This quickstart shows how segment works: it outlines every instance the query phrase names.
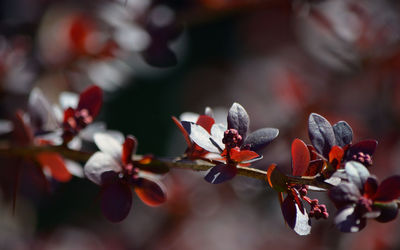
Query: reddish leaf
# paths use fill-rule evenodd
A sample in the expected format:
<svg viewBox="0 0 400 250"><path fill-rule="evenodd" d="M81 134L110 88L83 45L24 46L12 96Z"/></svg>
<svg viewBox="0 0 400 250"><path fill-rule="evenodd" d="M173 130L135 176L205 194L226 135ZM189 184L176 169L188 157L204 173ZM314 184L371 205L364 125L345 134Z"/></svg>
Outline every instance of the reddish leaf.
<svg viewBox="0 0 400 250"><path fill-rule="evenodd" d="M131 208L132 204L132 196L130 188L128 185L118 182L112 182L102 187L101 198L101 209L105 217L112 222L119 222L126 218Z"/></svg>
<svg viewBox="0 0 400 250"><path fill-rule="evenodd" d="M364 184L364 195L372 199L375 194L376 194L378 187L378 183L376 178L370 175Z"/></svg>
<svg viewBox="0 0 400 250"><path fill-rule="evenodd" d="M305 171L304 176L314 176L322 171L324 165L324 161L322 159L318 159L316 160L310 161L309 165L306 172Z"/></svg>
<svg viewBox="0 0 400 250"><path fill-rule="evenodd" d="M14 129L12 133L13 138L14 142L18 145L24 146L28 145L33 142L34 135L33 134L32 130L25 122L23 118L23 113L22 111L18 111L15 115L15 119L13 121Z"/></svg>
<svg viewBox="0 0 400 250"><path fill-rule="evenodd" d="M342 148L338 146L333 146L330 152L329 153L329 161L335 169L338 169L340 166L340 164L344 154L344 152Z"/></svg>
<svg viewBox="0 0 400 250"><path fill-rule="evenodd" d="M295 176L301 176L305 174L309 165L310 159L310 154L307 146L303 141L299 139L295 139L292 144L291 150L292 158L292 174Z"/></svg>
<svg viewBox="0 0 400 250"><path fill-rule="evenodd" d="M75 110L74 109L70 107L71 108L67 108L64 112L64 122L67 122L69 118L74 117Z"/></svg>
<svg viewBox="0 0 400 250"><path fill-rule="evenodd" d="M312 145L307 145L308 149L310 153L310 161L312 161L318 159L319 157L315 149Z"/></svg>
<svg viewBox="0 0 400 250"><path fill-rule="evenodd" d="M144 178L139 178L135 183L135 188L134 186L135 191L138 196L146 205L151 206L157 206L165 202L166 200L166 196L165 192L161 186L161 185L156 183L155 181Z"/></svg>
<svg viewBox="0 0 400 250"><path fill-rule="evenodd" d="M259 157L259 156L256 152L249 150L238 150L234 148L230 150L230 155L231 159L235 161L236 162L241 162L248 161L255 158Z"/></svg>
<svg viewBox="0 0 400 250"><path fill-rule="evenodd" d="M388 178L383 181L379 186L377 191L374 197L374 200L380 202L387 202L391 201L400 197L400 176L396 175Z"/></svg>
<svg viewBox="0 0 400 250"><path fill-rule="evenodd" d="M217 184L230 180L236 176L237 172L237 168L233 166L228 166L225 164L220 164L210 169L210 170L204 178L207 182L214 184Z"/></svg>
<svg viewBox="0 0 400 250"><path fill-rule="evenodd" d="M136 150L137 145L137 141L135 137L130 135L128 136L127 136L124 143L123 142L122 153L121 159L122 157L122 162L124 165L129 164L132 160L132 152L133 154Z"/></svg>
<svg viewBox="0 0 400 250"><path fill-rule="evenodd" d="M205 129L207 130L207 132L211 133L211 128L215 121L212 117L205 115L200 115L196 123L197 124L201 126Z"/></svg>
<svg viewBox="0 0 400 250"><path fill-rule="evenodd" d="M172 116L171 118L183 135L188 146L189 147L193 146L192 145L191 138L190 140L189 134L182 125L181 123L176 117Z"/></svg>
<svg viewBox="0 0 400 250"><path fill-rule="evenodd" d="M100 111L101 105L102 105L103 93L101 88L95 85L89 87L84 91L80 94L79 102L78 105L77 110L87 109L88 110L90 115L94 118L97 116Z"/></svg>
<svg viewBox="0 0 400 250"><path fill-rule="evenodd" d="M44 153L39 153L36 157L38 161L44 169L46 166L50 170L52 177L58 181L63 182L67 182L73 177L67 169L63 159L59 154L55 153L47 152L42 152Z"/></svg>

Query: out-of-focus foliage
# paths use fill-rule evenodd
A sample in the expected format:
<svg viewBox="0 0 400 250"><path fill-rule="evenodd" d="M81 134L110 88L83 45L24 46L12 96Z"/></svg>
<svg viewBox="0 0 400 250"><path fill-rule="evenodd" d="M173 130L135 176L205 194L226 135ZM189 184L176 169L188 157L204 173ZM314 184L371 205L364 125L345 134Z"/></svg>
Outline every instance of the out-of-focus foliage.
<svg viewBox="0 0 400 250"><path fill-rule="evenodd" d="M205 106L213 107L215 121L234 102L240 102L251 116L250 132L266 125L280 129L280 136L263 152L264 158L254 166L264 170L274 161L287 173L291 172L291 144L294 138L307 139L307 118L312 111L321 114L334 124L340 120L347 120L354 130L353 143L373 138L379 141L374 157L374 169L370 170L382 180L390 174L400 173L400 4L393 0L233 0L109 0L93 1L7 0L1 2L0 25L0 119L10 119L18 108L26 109L29 95L34 87L39 87L52 103L58 103L58 94L64 91L80 92L93 83L106 90L103 108L99 116L112 129L135 135L140 143L139 152L175 156L183 152L187 146L169 117L189 110L201 113ZM371 220L363 231L349 235L339 233L333 226L333 219L313 222L312 234L306 238L297 237L283 222L280 207L273 192L266 191L264 183L240 177L220 186L210 185L195 173L173 169L164 179L168 192L168 201L158 209L148 208L133 196L132 211L121 224L111 224L102 217L98 204L100 199L97 187L86 180L74 178L68 184L52 183L47 187L32 188L40 177L29 166L21 174L16 213L13 217L5 192L0 198L0 248L9 249L270 249L310 248L349 249L399 249L399 219L384 225ZM2 171L0 178L11 185L15 181ZM95 151L94 145L84 145Z"/></svg>

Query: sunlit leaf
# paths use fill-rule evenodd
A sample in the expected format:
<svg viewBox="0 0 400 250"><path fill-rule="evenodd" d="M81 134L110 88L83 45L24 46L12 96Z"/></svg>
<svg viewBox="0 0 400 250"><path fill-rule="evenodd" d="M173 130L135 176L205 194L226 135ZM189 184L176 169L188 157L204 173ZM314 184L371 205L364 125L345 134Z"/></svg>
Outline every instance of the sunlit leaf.
<svg viewBox="0 0 400 250"><path fill-rule="evenodd" d="M311 230L311 221L308 216L308 214L304 207L300 208L298 205L290 195L288 195L283 202L281 207L283 215L288 226L294 230L297 234L302 235L306 235L310 234Z"/></svg>
<svg viewBox="0 0 400 250"><path fill-rule="evenodd" d="M122 145L112 136L106 133L96 133L94 136L94 141L98 148L103 152L110 155L111 156L117 161L121 161L122 149Z"/></svg>
<svg viewBox="0 0 400 250"><path fill-rule="evenodd" d="M215 122L213 118L209 116L205 115L200 115L196 123L197 124L201 126L206 129L207 132L211 133L211 128Z"/></svg>
<svg viewBox="0 0 400 250"><path fill-rule="evenodd" d="M151 206L157 206L165 202L166 200L166 193L161 183L157 183L155 180L151 180L146 178L139 178L139 179L135 181L135 185L134 187L135 191L138 196L146 205Z"/></svg>
<svg viewBox="0 0 400 250"><path fill-rule="evenodd" d="M65 182L69 181L72 177L71 173L68 170L65 164L63 159L58 153L44 152L43 153L39 153L36 157L36 158L43 168L47 168L50 170L52 177L56 180L61 182Z"/></svg>
<svg viewBox="0 0 400 250"><path fill-rule="evenodd" d="M242 162L251 160L260 156L255 152L250 150L237 150L234 148L230 150L230 155L231 159L237 162Z"/></svg>
<svg viewBox="0 0 400 250"><path fill-rule="evenodd" d="M120 165L111 155L101 152L96 152L96 153L92 155L86 163L84 167L84 172L86 177L93 182L99 185L103 184L102 183L102 179L101 177L104 172L112 171L115 172L121 172L122 170L121 166Z"/></svg>
<svg viewBox="0 0 400 250"><path fill-rule="evenodd" d="M355 211L355 210L354 206L346 206L348 207L344 207L338 211L336 216L335 217L334 222L339 230L342 232L353 232L351 233L357 232L361 230L365 227L366 223L366 219L359 216L358 215Z"/></svg>
<svg viewBox="0 0 400 250"><path fill-rule="evenodd" d="M220 152L219 148L210 140L211 136L204 128L199 125L190 122L182 121L182 125L185 129L189 135L191 140L192 140L198 145L202 148L210 152L216 153Z"/></svg>

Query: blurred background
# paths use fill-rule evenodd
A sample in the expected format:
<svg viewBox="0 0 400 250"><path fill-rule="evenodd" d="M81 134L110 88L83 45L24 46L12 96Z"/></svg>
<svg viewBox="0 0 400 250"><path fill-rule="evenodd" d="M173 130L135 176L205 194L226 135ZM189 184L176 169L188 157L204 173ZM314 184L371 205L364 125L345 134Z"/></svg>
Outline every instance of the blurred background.
<svg viewBox="0 0 400 250"><path fill-rule="evenodd" d="M138 137L140 154L152 153L158 156L179 156L186 148L183 137L169 117L188 111L203 113L206 106L214 108L217 118L223 121L228 108L235 102L242 104L249 113L252 131L264 127L278 127L281 135L264 151L264 159L254 166L265 171L273 161L289 174L290 168L290 146L293 139L300 138L309 143L306 124L311 111L324 115L332 124L344 119L354 128L355 140L376 139L379 143L374 159L375 165L370 171L381 179L400 171L400 4L394 0L159 0L2 0L0 5L0 119L10 119L17 109L25 110L29 93L38 86L53 103L58 102L58 95L64 91L80 92L91 84L98 84L105 92L105 100L99 120L105 121L108 128ZM168 202L158 208L148 208L136 196L129 217L119 224L110 223L101 215L99 203L99 187L85 179L75 178L67 184L52 182L51 193L33 186L28 173L23 177L18 197L16 214L12 215L11 204L0 191L0 249L111 249L170 250L303 249L400 249L400 221L396 220L386 224L370 221L361 233L344 234L335 229L332 220L335 210L323 194L309 195L327 202L330 218L324 221L313 221L311 236L300 237L284 224L276 194L262 182L239 176L227 184L211 185L204 181L201 173L183 170L173 170L162 179L168 190Z"/></svg>

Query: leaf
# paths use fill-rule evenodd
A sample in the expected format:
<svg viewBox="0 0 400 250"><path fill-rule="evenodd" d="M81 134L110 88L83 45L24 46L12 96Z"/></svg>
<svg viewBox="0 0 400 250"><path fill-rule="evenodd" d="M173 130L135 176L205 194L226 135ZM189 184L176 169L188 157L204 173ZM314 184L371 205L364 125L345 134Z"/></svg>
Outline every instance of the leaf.
<svg viewBox="0 0 400 250"><path fill-rule="evenodd" d="M111 155L101 152L96 152L96 153L92 155L86 163L84 167L84 172L86 177L93 182L99 185L103 184L102 183L102 179L101 177L103 173L110 171L117 172L121 172L122 170L121 166L120 165Z"/></svg>
<svg viewBox="0 0 400 250"><path fill-rule="evenodd" d="M378 189L374 197L375 202L376 201L383 202L389 202L400 197L400 177L399 175L395 175L388 178L383 181L378 187Z"/></svg>
<svg viewBox="0 0 400 250"><path fill-rule="evenodd" d="M24 120L23 112L21 111L17 111L13 120L13 125L14 129L12 133L12 138L17 145L22 146L26 146L33 142L34 137L32 129L28 126Z"/></svg>
<svg viewBox="0 0 400 250"><path fill-rule="evenodd" d="M198 119L197 120L196 124L202 126L207 132L211 133L211 128L215 122L213 118L209 116L205 115L200 115Z"/></svg>
<svg viewBox="0 0 400 250"><path fill-rule="evenodd" d="M341 147L337 146L333 146L330 151L329 154L329 161L332 166L335 170L338 169L339 169L341 161L342 161L344 155L344 151Z"/></svg>
<svg viewBox="0 0 400 250"><path fill-rule="evenodd" d="M122 146L113 136L106 133L95 133L94 137L94 141L98 148L103 152L110 155L111 156L116 160L114 161L121 161L122 151Z"/></svg>
<svg viewBox="0 0 400 250"><path fill-rule="evenodd" d="M330 123L323 117L313 112L309 117L308 127L309 135L311 141L315 149L321 154L326 157L328 157L330 150L335 144L335 137L333 129Z"/></svg>
<svg viewBox="0 0 400 250"><path fill-rule="evenodd" d="M288 195L283 202L281 207L284 218L289 227L293 229L297 234L302 235L306 235L310 234L311 230L311 220L310 220L306 211L304 208L299 208L298 204L296 203L290 195Z"/></svg>
<svg viewBox="0 0 400 250"><path fill-rule="evenodd" d="M13 129L13 125L11 121L0 119L0 136L4 134L10 133Z"/></svg>
<svg viewBox="0 0 400 250"><path fill-rule="evenodd" d="M335 206L340 208L341 207L357 202L361 196L361 194L357 186L352 183L344 182L330 189L328 193L329 198L334 202Z"/></svg>
<svg viewBox="0 0 400 250"><path fill-rule="evenodd" d="M128 185L115 181L103 186L102 185L101 198L101 209L105 217L112 222L119 222L126 218L131 208L132 204L132 196L130 188Z"/></svg>
<svg viewBox="0 0 400 250"><path fill-rule="evenodd" d="M212 140L215 146L215 142L218 146L218 148L223 149L225 148L225 144L223 144L222 139L223 141L224 133L227 129L225 125L223 124L213 124L211 130L211 131Z"/></svg>
<svg viewBox="0 0 400 250"><path fill-rule="evenodd" d="M306 172L302 175L305 176L314 176L316 175L322 171L324 165L324 161L322 159L319 159L311 161L310 162Z"/></svg>
<svg viewBox="0 0 400 250"><path fill-rule="evenodd" d="M307 170L310 162L310 154L307 146L303 141L299 139L295 139L292 144L291 150L292 158L292 174L295 176L303 176Z"/></svg>
<svg viewBox="0 0 400 250"><path fill-rule="evenodd" d="M258 157L260 156L255 152L250 150L237 150L234 148L230 150L230 155L231 159L238 163L243 162L249 161Z"/></svg>
<svg viewBox="0 0 400 250"><path fill-rule="evenodd" d="M359 190L363 190L364 186L364 184L367 180L370 175L370 174L366 167L360 163L355 161L351 161L346 163L345 168L346 173L348 178L350 182L354 183L358 188Z"/></svg>
<svg viewBox="0 0 400 250"><path fill-rule="evenodd" d="M250 150L255 151L261 150L262 149L270 144L279 134L279 130L275 128L262 128L251 133L246 139L243 144L244 145L250 145Z"/></svg>
<svg viewBox="0 0 400 250"><path fill-rule="evenodd" d="M267 172L267 180L271 188L272 188L278 192L287 192L287 177L278 169L276 164L271 164L268 169Z"/></svg>
<svg viewBox="0 0 400 250"><path fill-rule="evenodd" d="M180 130L184 137L188 147L191 147L192 145L192 143L188 133L182 125L181 122L175 117L173 116L171 117L173 121L178 128Z"/></svg>
<svg viewBox="0 0 400 250"><path fill-rule="evenodd" d="M366 219L364 218L359 217L355 210L354 206L346 206L338 211L338 212L334 219L334 223L335 223L337 228L342 232L353 232L351 233L357 232L361 230L365 227L366 223Z"/></svg>
<svg viewBox="0 0 400 250"><path fill-rule="evenodd" d="M234 166L229 166L225 164L220 164L211 168L204 178L207 182L214 184L219 184L226 181L230 180L236 176L237 172L237 168Z"/></svg>
<svg viewBox="0 0 400 250"><path fill-rule="evenodd" d="M153 42L146 50L142 52L143 57L147 63L151 65L151 66L163 68L168 67L176 66L178 62L177 56L175 54L170 48L168 48L166 44L158 42L158 43Z"/></svg>
<svg viewBox="0 0 400 250"><path fill-rule="evenodd" d="M234 103L231 107L228 113L227 121L228 123L228 129L236 129L243 139L247 138L246 137L247 132L249 128L249 117L246 111L240 104L236 103Z"/></svg>
<svg viewBox="0 0 400 250"><path fill-rule="evenodd" d="M45 131L52 131L58 128L59 126L58 120L54 112L53 108L45 97L42 92L39 88L34 88L31 92L29 96L28 103L28 112L30 116L30 121L33 126L38 130L42 132Z"/></svg>
<svg viewBox="0 0 400 250"><path fill-rule="evenodd" d="M58 153L44 152L43 153L39 153L36 157L36 158L43 168L47 168L51 171L51 176L56 180L62 182L68 182L72 177L71 173L68 170L66 166L62 157Z"/></svg>
<svg viewBox="0 0 400 250"><path fill-rule="evenodd" d="M371 176L370 175L364 184L364 196L368 197L368 198L372 199L376 193L378 189L378 182L376 178L377 177Z"/></svg>
<svg viewBox="0 0 400 250"><path fill-rule="evenodd" d="M393 220L397 217L399 209L398 210L398 205L396 201L392 201L394 202L386 203L374 203L373 206L374 209L378 209L381 213L380 213L379 217L375 218L378 222L384 223L389 222Z"/></svg>
<svg viewBox="0 0 400 250"><path fill-rule="evenodd" d="M102 105L103 99L103 93L101 88L95 85L92 85L85 90L80 94L79 101L77 108L77 110L87 109L88 110L90 115L94 118L97 116L100 111Z"/></svg>
<svg viewBox="0 0 400 250"><path fill-rule="evenodd" d="M363 154L368 154L371 156L372 156L376 149L376 147L378 143L376 140L364 140L352 145L351 145L349 149L348 150L348 155L351 156L360 152L365 153Z"/></svg>
<svg viewBox="0 0 400 250"><path fill-rule="evenodd" d="M344 121L339 121L339 122L333 125L333 129L335 136L336 142L340 147L344 147L346 145L351 144L353 137L353 133L352 129L348 123Z"/></svg>
<svg viewBox="0 0 400 250"><path fill-rule="evenodd" d="M181 123L182 125L189 135L191 140L192 140L198 145L202 148L210 152L217 153L221 152L220 151L218 147L214 145L210 139L211 135L201 126L190 122L182 121Z"/></svg>
<svg viewBox="0 0 400 250"><path fill-rule="evenodd" d="M165 202L166 200L166 195L165 188L160 184L162 183L158 183L154 180L152 180L145 178L138 178L135 182L134 189L139 198L147 205L150 206L157 206Z"/></svg>
<svg viewBox="0 0 400 250"><path fill-rule="evenodd" d="M122 162L124 165L129 164L132 160L132 154L134 154L136 153L136 149L138 144L137 140L134 136L128 135L125 140L122 147L122 154L121 158Z"/></svg>

